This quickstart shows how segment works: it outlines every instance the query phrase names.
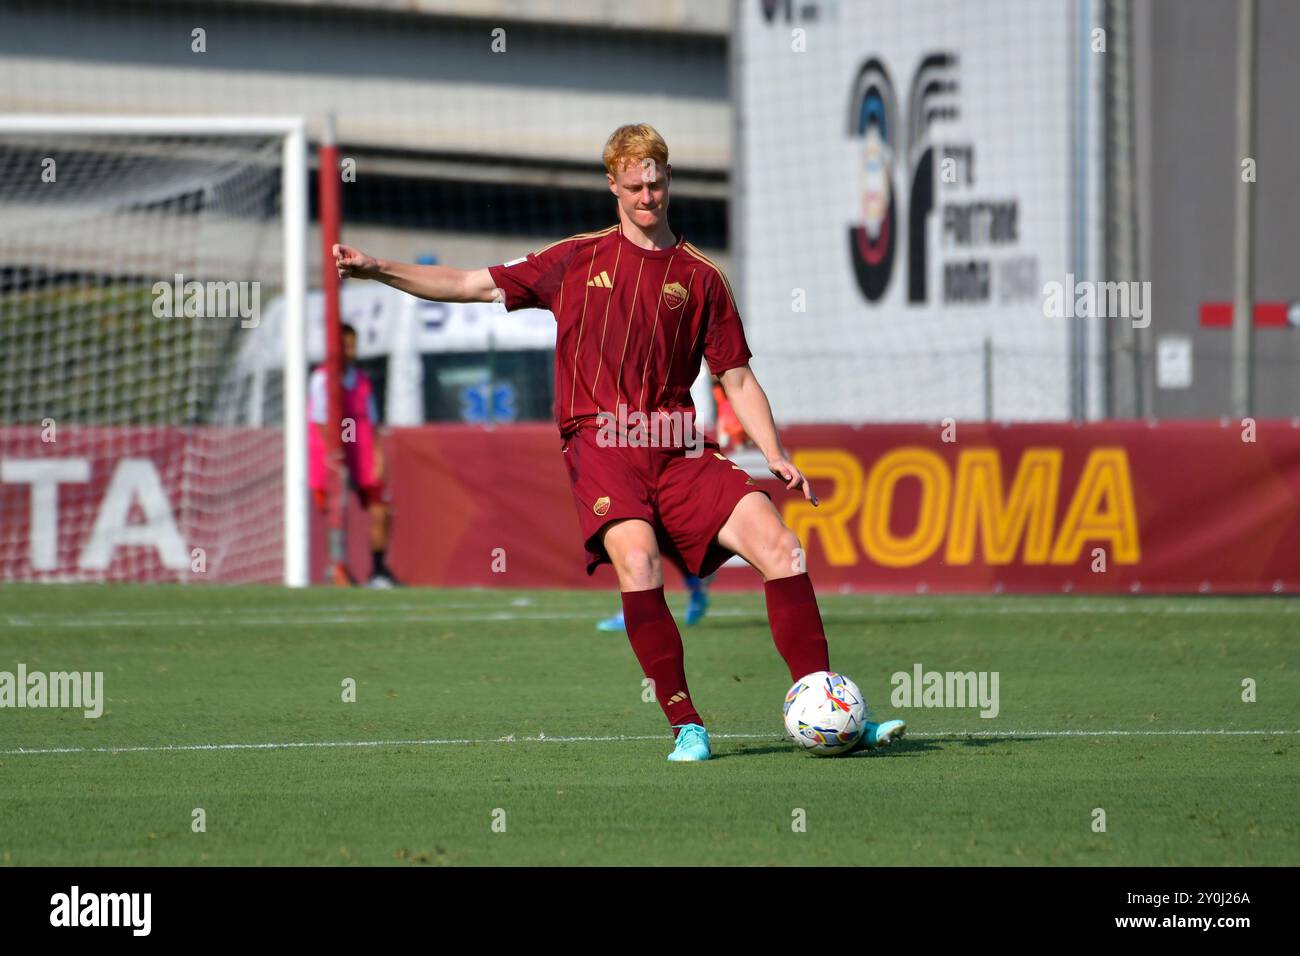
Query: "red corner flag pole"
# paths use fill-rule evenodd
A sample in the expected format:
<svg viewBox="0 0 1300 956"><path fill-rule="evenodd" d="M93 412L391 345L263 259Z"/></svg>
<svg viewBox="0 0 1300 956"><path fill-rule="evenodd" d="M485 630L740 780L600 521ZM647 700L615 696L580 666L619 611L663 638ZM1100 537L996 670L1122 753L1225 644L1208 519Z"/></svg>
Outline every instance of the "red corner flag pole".
<svg viewBox="0 0 1300 956"><path fill-rule="evenodd" d="M347 564L346 522L347 482L342 445L342 342L340 316L340 281L334 265L333 246L340 241L340 181L338 148L335 140L334 117L329 113L325 118L319 150L318 197L323 258L322 279L328 396L327 450L329 457L327 499L329 503L329 559L333 584L341 585L351 584Z"/></svg>

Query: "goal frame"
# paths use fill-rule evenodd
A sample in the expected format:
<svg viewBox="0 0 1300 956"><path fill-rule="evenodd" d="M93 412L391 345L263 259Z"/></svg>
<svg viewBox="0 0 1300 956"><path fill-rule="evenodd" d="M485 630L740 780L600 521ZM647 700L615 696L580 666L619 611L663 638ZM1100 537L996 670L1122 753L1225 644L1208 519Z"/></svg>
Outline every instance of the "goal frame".
<svg viewBox="0 0 1300 956"><path fill-rule="evenodd" d="M283 331L284 351L284 556L283 583L290 587L304 587L309 583L308 526L305 317L307 284L307 190L308 172L306 124L302 117L178 116L45 114L0 114L0 133L66 135L117 135L273 136L281 139L281 212L284 222L283 242L285 315Z"/></svg>

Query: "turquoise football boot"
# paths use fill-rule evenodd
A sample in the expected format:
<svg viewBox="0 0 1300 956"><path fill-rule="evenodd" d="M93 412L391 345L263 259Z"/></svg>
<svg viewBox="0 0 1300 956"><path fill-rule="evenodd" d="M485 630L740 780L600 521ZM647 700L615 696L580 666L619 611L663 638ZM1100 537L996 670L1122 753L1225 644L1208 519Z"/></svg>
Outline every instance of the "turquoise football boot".
<svg viewBox="0 0 1300 956"><path fill-rule="evenodd" d="M707 732L703 726L696 724L686 724L679 727L674 751L668 755L667 760L675 762L692 762L709 760L711 756L710 744Z"/></svg>
<svg viewBox="0 0 1300 956"><path fill-rule="evenodd" d="M690 595L685 613L684 623L689 626L696 624L705 616L709 605L709 597L707 587L698 577L690 576L685 580L690 591Z"/></svg>
<svg viewBox="0 0 1300 956"><path fill-rule="evenodd" d="M604 632L621 632L626 630L623 611L619 610L616 614L608 618L598 621L596 625L597 630Z"/></svg>
<svg viewBox="0 0 1300 956"><path fill-rule="evenodd" d="M900 719L891 719L880 723L866 722L864 731L858 749L876 749L889 746L895 741L905 736L907 727L906 722Z"/></svg>

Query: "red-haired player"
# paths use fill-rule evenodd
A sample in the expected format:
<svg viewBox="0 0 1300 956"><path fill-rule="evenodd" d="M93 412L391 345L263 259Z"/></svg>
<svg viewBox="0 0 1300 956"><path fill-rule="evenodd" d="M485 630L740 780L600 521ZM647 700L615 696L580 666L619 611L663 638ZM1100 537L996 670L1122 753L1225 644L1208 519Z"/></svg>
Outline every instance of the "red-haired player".
<svg viewBox="0 0 1300 956"><path fill-rule="evenodd" d="M812 584L803 564L800 543L766 494L712 442L696 443L690 388L704 359L772 473L817 505L815 495L780 443L766 395L748 364L751 356L733 294L721 269L667 225L671 173L666 142L652 127L642 124L617 128L603 149L608 185L617 202L617 225L573 236L505 264L475 271L384 262L345 246L335 247L339 275L374 279L431 301L503 302L508 309L541 308L554 312L557 321L555 413L591 572L609 560L617 573L630 643L677 737L670 760L701 761L711 756L708 737L687 687L681 636L664 598L661 554L701 578L712 573L735 552L763 576L771 634L793 680L829 668L827 644ZM668 425L692 422L682 441L667 448L646 441L657 430L639 424ZM867 725L866 744L885 745L905 731L901 720Z"/></svg>

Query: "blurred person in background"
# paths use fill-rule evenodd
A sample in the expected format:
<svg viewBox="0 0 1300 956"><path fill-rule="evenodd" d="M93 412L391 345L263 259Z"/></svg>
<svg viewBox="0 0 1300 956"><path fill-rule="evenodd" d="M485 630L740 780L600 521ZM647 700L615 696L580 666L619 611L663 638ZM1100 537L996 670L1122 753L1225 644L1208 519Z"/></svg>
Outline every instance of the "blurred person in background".
<svg viewBox="0 0 1300 956"><path fill-rule="evenodd" d="M386 465L378 433L379 415L371 379L356 365L357 337L355 327L343 323L342 334L344 372L342 378L342 455L348 490L354 491L370 519L371 574L368 583L371 588L390 588L399 583L387 566L386 557L391 531L391 510L386 478ZM329 381L327 362L314 368L310 379L308 401L309 430L308 478L315 505L323 513L327 511L330 444L328 433ZM346 579L335 583L352 583L348 574Z"/></svg>

